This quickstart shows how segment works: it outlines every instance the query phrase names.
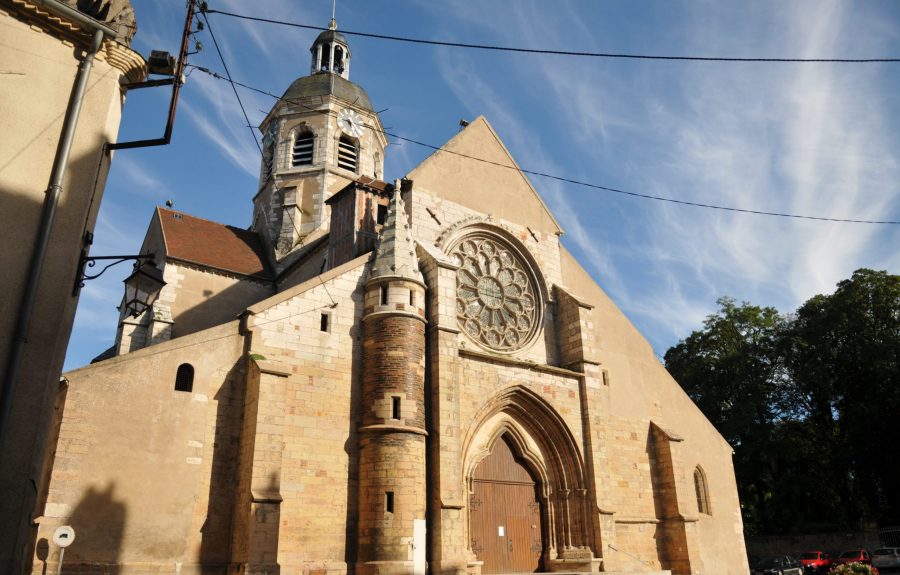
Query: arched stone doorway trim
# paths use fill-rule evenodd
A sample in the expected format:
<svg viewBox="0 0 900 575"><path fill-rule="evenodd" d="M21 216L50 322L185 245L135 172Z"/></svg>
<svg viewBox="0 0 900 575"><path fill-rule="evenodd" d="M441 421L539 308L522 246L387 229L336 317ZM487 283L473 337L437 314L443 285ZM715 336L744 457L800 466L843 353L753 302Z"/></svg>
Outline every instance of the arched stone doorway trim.
<svg viewBox="0 0 900 575"><path fill-rule="evenodd" d="M472 494L472 479L477 466L492 450L495 443L505 435L515 455L525 462L539 483L542 509L541 518L544 536L543 563L547 570L582 570L581 565L589 566L597 555L592 549L593 533L591 518L592 500L587 491L587 480L584 460L575 437L557 411L536 393L523 386L516 385L502 390L484 404L475 417L464 440L463 479L468 493ZM472 539L467 532L467 544Z"/></svg>

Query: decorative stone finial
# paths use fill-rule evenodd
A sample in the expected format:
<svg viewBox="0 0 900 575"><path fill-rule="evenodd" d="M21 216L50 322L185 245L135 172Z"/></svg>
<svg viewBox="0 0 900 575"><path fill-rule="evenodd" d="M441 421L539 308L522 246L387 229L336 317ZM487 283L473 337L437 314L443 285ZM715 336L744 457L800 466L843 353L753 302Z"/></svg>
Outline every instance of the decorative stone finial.
<svg viewBox="0 0 900 575"><path fill-rule="evenodd" d="M422 278L415 253L415 243L412 236L400 190L400 180L395 180L393 194L389 202L387 215L376 248L376 254L369 273L369 280L387 277L410 280L422 283Z"/></svg>

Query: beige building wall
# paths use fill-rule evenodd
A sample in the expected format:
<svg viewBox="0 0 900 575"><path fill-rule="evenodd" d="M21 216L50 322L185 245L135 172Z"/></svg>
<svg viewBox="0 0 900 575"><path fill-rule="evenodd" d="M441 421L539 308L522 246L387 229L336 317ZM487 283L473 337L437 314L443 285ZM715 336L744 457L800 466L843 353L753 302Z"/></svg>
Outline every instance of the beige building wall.
<svg viewBox="0 0 900 575"><path fill-rule="evenodd" d="M358 442L355 429L360 419L359 363L362 307L362 284L365 276L366 255L251 307L247 325L252 334L251 354L268 363L270 371L275 364L288 374L274 390L280 395L260 398L259 403L272 402L284 416L258 431L280 438L281 450L266 459L267 464L255 463L250 475L250 492L259 505L265 505L263 493L276 490L282 499L277 505L280 523L275 554L282 573L345 573L356 552L352 545L356 534ZM252 538L253 533L236 531L235 550ZM326 331L321 330L323 313L328 318Z"/></svg>
<svg viewBox="0 0 900 575"><path fill-rule="evenodd" d="M65 408L61 422L46 504L38 525L34 572L56 572L59 548L50 544L48 553L41 554L57 525L72 525L78 541L65 554L66 572L106 572L127 567L129 573L200 573L199 562L224 568L228 558L233 501L235 496L234 479L244 391L244 340L237 321L66 373ZM175 390L176 374L183 363L193 367L193 384L191 392Z"/></svg>
<svg viewBox="0 0 900 575"><path fill-rule="evenodd" d="M11 572L25 550L46 430L78 300L71 294L84 232L93 229L111 159L102 146L116 139L124 97L119 83L144 78L143 59L124 45L107 39L94 61L39 286L36 305L21 366L8 433L12 441L3 448L0 479L0 572ZM81 56L90 41L90 35L23 0L0 2L0 68L5 72L0 87L0 122L4 138L0 139L0 238L4 243L2 293L0 300L0 373L4 373L41 215L42 207L67 105Z"/></svg>
<svg viewBox="0 0 900 575"><path fill-rule="evenodd" d="M151 311L135 319L122 310L116 347L118 355L171 339L187 335L234 320L251 304L273 294L273 285L268 282L186 263L173 259L166 259L161 268L166 283Z"/></svg>
<svg viewBox="0 0 900 575"><path fill-rule="evenodd" d="M612 516L617 532L624 531L630 546L639 549L638 554L625 547L606 560L623 566L634 561L625 551L644 557L656 548L647 538L653 529L651 520L657 518L645 497L630 497L634 487L647 486L648 463L634 463L646 458L651 421L683 438L676 449L675 472L678 506L695 538L701 573L745 573L749 570L743 541L743 528L732 460L732 449L654 356L649 344L568 252L563 251L562 266L565 282L570 289L595 305L593 312L596 329L596 347L609 384L608 417L610 424L599 443L606 446L607 483L617 484L622 491L609 493L607 500L601 490L600 509L617 512ZM707 476L711 514L698 513L692 472L699 465ZM628 516L645 522L624 522Z"/></svg>
<svg viewBox="0 0 900 575"><path fill-rule="evenodd" d="M680 524L684 540L681 548L696 573L745 573L747 569L739 504L729 446L653 355L652 347L558 241L560 230L528 181L515 170L466 160L458 155L437 152L409 174L414 189L410 200L414 237L447 249L459 234L484 225L505 230L532 254L547 286L561 285L592 307L593 345L602 385L585 390L590 415L559 403L564 391L575 393L574 384L546 387L542 394L566 420L576 435L583 427L578 418L590 417L592 455L601 539L599 552L606 570L645 570L672 567L660 564L660 550L664 545L666 524ZM484 118L479 118L445 146L448 150L514 167L514 162ZM662 500L669 496L654 485L665 462L658 461L652 449L651 423L669 430L676 439L671 450L678 517L666 517ZM514 354L514 359L556 365L558 349L547 316L553 313L551 304L545 307L544 329L532 347ZM530 385L528 376L505 377L494 367L484 372L489 384L472 395L474 403L508 385ZM712 514L698 513L692 473L698 464L706 473ZM470 373L461 380L471 383L484 379ZM459 334L460 351L472 344ZM467 406L461 401L461 422L465 422ZM491 193L473 193L472 182L478 182L478 189Z"/></svg>

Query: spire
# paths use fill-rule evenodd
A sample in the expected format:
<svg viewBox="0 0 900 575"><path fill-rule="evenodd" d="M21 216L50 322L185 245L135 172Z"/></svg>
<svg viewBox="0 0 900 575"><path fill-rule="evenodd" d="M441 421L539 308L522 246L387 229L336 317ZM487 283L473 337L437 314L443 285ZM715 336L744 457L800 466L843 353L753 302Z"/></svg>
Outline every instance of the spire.
<svg viewBox="0 0 900 575"><path fill-rule="evenodd" d="M394 191L389 203L387 215L376 247L374 260L369 273L369 281L381 278L391 278L404 279L422 283L422 278L415 253L415 243L412 236L400 190L400 180L395 180Z"/></svg>

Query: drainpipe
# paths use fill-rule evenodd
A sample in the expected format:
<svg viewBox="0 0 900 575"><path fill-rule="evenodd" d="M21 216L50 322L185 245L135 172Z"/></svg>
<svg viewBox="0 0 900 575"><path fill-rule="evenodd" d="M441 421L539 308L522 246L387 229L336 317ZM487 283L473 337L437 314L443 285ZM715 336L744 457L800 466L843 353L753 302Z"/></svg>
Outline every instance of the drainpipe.
<svg viewBox="0 0 900 575"><path fill-rule="evenodd" d="M52 169L43 207L40 226L33 251L15 328L11 341L6 370L0 397L0 458L6 441L6 434L22 358L36 301L36 294L46 254L72 146L76 128L95 54L99 51L105 36L113 39L117 36L115 30L56 0L36 0L43 7L64 17L93 32L92 43L79 67L65 114L62 131Z"/></svg>

